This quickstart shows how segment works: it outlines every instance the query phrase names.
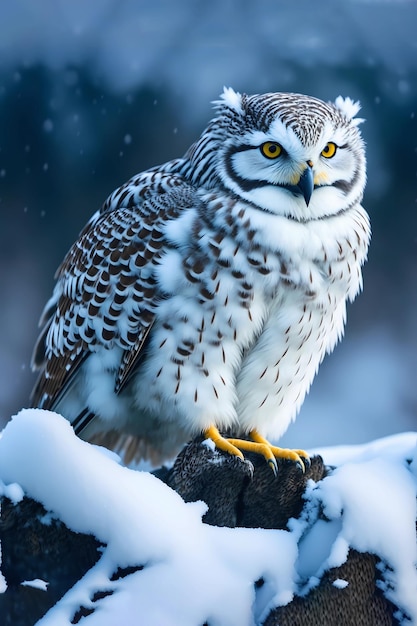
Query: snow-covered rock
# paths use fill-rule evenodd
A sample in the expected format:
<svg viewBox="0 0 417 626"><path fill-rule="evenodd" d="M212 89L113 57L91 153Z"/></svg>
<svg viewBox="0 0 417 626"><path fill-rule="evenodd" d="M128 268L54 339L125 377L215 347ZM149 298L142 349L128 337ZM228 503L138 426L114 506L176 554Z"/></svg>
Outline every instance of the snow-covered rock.
<svg viewBox="0 0 417 626"><path fill-rule="evenodd" d="M340 566L348 558L349 550L377 555L380 565L380 584L385 597L398 608L397 619L404 624L417 624L417 551L416 546L417 434L398 435L363 446L320 450L325 461L336 466L321 481L308 483L303 512L299 518L290 520L287 530L215 527L201 521L208 507L202 502L186 503L175 491L151 474L122 467L113 456L77 438L68 422L57 414L34 409L23 410L8 423L0 440L0 493L17 503L25 495L40 503L72 531L93 535L105 545L98 561L38 622L39 626L68 626L81 605L93 610L81 620L87 626L114 624L157 626L250 626L262 623L274 607L289 605L294 597L310 593L329 569ZM337 578L333 582L334 593L348 593L350 580ZM111 581L115 570L131 566L142 566L130 575ZM94 593L107 590L111 592L97 604ZM48 580L37 583L43 594L48 594ZM7 577L3 577L2 591L7 594Z"/></svg>

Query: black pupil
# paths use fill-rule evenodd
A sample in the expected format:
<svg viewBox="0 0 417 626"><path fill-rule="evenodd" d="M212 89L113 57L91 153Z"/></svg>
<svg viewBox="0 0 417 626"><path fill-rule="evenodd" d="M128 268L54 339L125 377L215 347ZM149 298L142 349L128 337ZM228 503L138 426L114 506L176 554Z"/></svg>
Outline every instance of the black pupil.
<svg viewBox="0 0 417 626"><path fill-rule="evenodd" d="M269 150L270 153L275 153L277 150L277 146L275 145L270 145Z"/></svg>

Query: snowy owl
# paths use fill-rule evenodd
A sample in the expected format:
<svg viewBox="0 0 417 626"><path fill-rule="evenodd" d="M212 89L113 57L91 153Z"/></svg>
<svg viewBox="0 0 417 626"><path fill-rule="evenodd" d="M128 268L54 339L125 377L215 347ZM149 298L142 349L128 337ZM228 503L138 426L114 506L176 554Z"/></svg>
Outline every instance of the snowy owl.
<svg viewBox="0 0 417 626"><path fill-rule="evenodd" d="M41 319L43 328L34 351L33 366L41 372L31 398L34 406L58 411L69 420L80 437L123 449L127 457L151 458L155 463L174 455L187 440L199 433L213 441L216 447L243 458L243 451L258 451L275 469L277 457L303 464L306 452L279 448L268 441L279 438L297 414L321 362L343 335L347 301L355 298L362 285L361 267L366 258L370 235L368 215L361 205L366 176L364 145L358 126L359 104L339 96L333 104L294 93L241 94L227 88L215 104L215 116L184 156L140 173L113 192L88 223L58 268L55 288Z"/></svg>

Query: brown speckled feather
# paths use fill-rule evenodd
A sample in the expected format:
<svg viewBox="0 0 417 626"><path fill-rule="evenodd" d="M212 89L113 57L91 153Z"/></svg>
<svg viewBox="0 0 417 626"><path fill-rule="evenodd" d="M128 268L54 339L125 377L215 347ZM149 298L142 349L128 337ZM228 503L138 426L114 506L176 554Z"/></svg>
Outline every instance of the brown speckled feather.
<svg viewBox="0 0 417 626"><path fill-rule="evenodd" d="M154 320L153 311L161 294L156 293L154 277L148 266L155 266L166 244L162 237L161 226L167 220L174 218L191 204L193 196L184 185L173 184L174 177L154 173L135 177L110 197L101 211L92 218L66 256L56 274L56 278L62 286L59 297L48 302L41 321L45 325L35 348L32 363L34 368L42 370L31 396L32 405L50 409L55 407L67 390L83 361L99 343L110 348L114 345L124 349L115 383L117 394L125 387L137 365ZM160 195L149 199L155 185ZM175 198L181 198L177 205ZM178 196L178 186L182 190Z"/></svg>

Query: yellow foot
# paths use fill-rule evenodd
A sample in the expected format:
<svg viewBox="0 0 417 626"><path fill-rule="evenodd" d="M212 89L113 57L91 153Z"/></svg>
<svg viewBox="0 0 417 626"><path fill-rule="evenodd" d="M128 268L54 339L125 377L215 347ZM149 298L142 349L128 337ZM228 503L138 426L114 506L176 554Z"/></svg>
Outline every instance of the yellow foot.
<svg viewBox="0 0 417 626"><path fill-rule="evenodd" d="M204 433L205 437L211 439L217 448L227 452L232 455L237 456L243 460L244 456L242 450L261 454L276 475L278 469L276 459L278 458L295 462L305 473L305 466L310 464L309 457L305 451L285 449L272 445L255 430L252 430L249 434L251 441L241 439L229 438L223 437L215 426L210 426Z"/></svg>

